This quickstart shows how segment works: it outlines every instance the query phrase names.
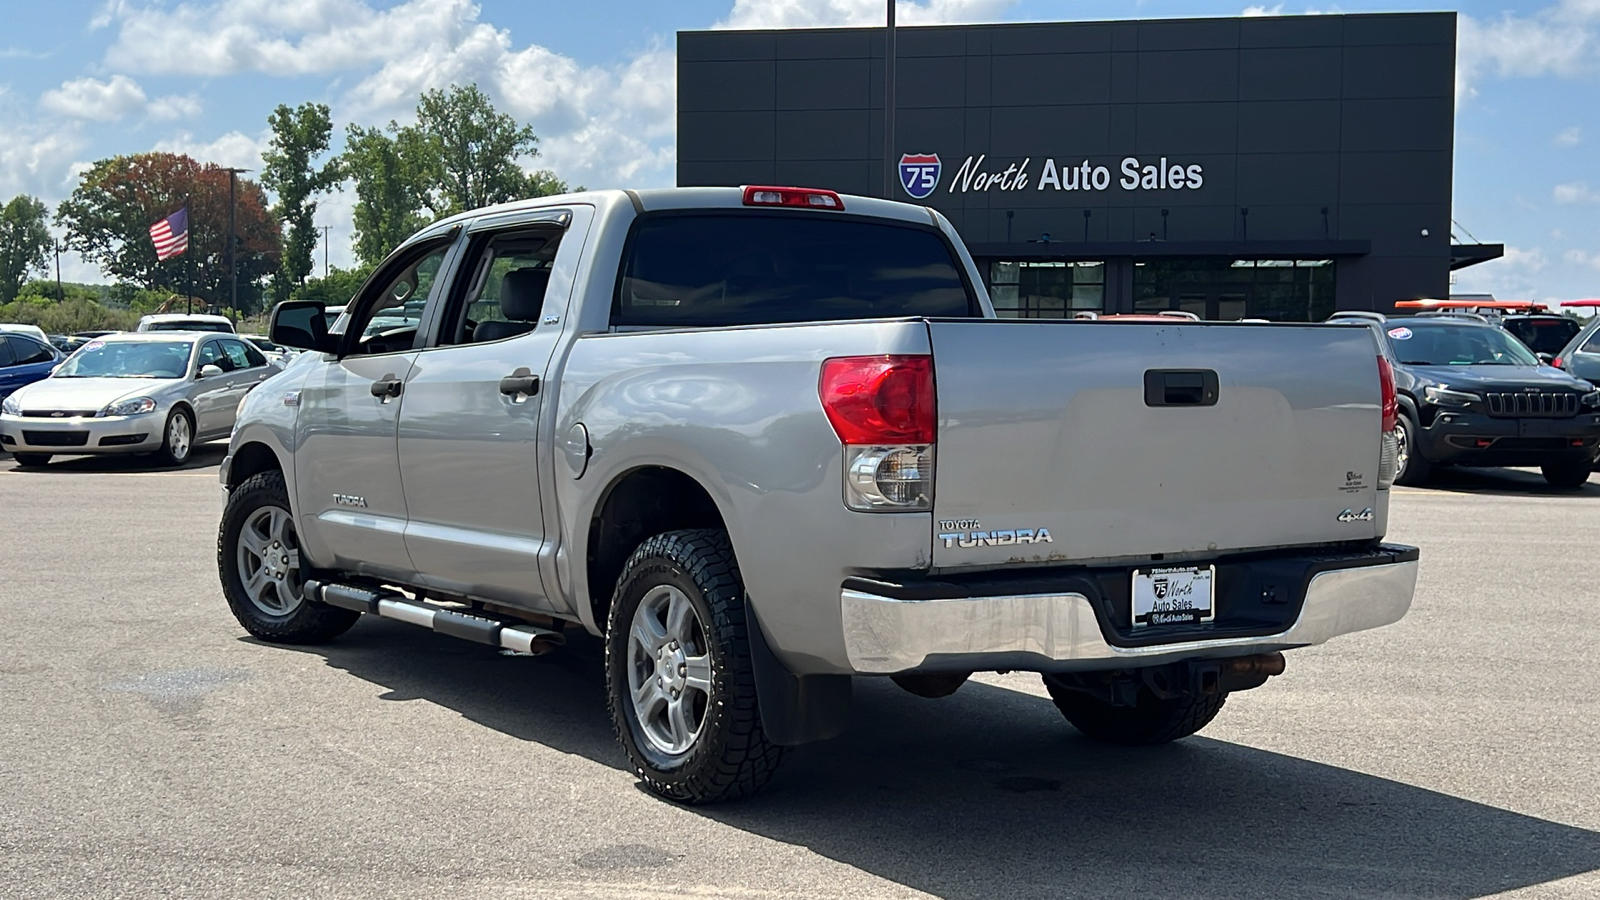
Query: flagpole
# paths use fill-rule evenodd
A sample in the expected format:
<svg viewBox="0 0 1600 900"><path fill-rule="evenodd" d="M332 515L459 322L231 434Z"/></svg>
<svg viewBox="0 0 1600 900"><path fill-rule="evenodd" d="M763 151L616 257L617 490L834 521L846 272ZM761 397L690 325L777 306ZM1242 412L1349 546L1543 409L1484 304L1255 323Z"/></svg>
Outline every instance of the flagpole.
<svg viewBox="0 0 1600 900"><path fill-rule="evenodd" d="M193 259L194 229L190 197L186 196L184 211L185 219L186 244L185 248L186 264L186 314L192 314Z"/></svg>

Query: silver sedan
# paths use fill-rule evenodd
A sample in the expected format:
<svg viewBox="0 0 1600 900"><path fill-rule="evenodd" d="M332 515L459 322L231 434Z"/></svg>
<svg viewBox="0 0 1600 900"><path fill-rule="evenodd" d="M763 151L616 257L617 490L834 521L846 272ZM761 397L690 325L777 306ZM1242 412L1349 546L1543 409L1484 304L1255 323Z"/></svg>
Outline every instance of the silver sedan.
<svg viewBox="0 0 1600 900"><path fill-rule="evenodd" d="M0 448L12 453L19 467L45 466L54 454L152 453L162 464L179 465L186 461L197 444L230 436L238 406L247 392L280 370L255 347L234 335L160 332L109 334L84 345L46 378L11 393L0 407Z"/></svg>

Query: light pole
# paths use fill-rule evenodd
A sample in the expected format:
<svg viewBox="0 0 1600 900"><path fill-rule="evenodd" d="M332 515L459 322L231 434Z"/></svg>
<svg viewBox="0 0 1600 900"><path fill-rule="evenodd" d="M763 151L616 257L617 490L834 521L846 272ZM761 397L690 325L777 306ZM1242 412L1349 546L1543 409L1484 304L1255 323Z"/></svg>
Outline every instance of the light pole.
<svg viewBox="0 0 1600 900"><path fill-rule="evenodd" d="M319 227L323 234L324 258L324 279L329 278L329 234L331 226L324 225Z"/></svg>
<svg viewBox="0 0 1600 900"><path fill-rule="evenodd" d="M228 167L224 170L229 173L229 215L228 238L228 265L230 276L230 303L229 308L237 312L238 308L237 293L236 250L236 187L237 175L251 170L246 168Z"/></svg>
<svg viewBox="0 0 1600 900"><path fill-rule="evenodd" d="M52 239L55 262L55 274L57 290L57 296L58 302L64 302L64 295L61 278L60 263L60 252L65 249L64 244L60 241Z"/></svg>
<svg viewBox="0 0 1600 900"><path fill-rule="evenodd" d="M897 168L893 153L895 144L894 136L896 51L895 0L887 0L887 21L885 47L886 63L884 85L884 197L891 200L896 197L893 187L897 180Z"/></svg>

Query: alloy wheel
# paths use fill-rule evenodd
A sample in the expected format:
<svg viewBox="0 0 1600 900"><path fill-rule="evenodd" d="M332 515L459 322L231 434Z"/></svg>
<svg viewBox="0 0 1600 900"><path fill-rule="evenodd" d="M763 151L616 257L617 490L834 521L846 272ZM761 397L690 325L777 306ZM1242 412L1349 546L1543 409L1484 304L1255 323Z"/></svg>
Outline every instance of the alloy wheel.
<svg viewBox="0 0 1600 900"><path fill-rule="evenodd" d="M254 606L267 615L281 617L291 614L302 602L299 546L291 517L287 510L276 506L264 506L251 513L242 526L237 543L238 573L246 595Z"/></svg>
<svg viewBox="0 0 1600 900"><path fill-rule="evenodd" d="M192 431L187 417L181 413L175 413L168 422L167 445L168 451L173 460L179 462L185 461L189 456L192 445Z"/></svg>
<svg viewBox="0 0 1600 900"><path fill-rule="evenodd" d="M693 604L682 590L670 585L659 585L651 589L640 602L631 622L628 643L628 684L633 713L643 735L656 751L671 756L679 756L692 749L706 722L711 688L711 666L704 626Z"/></svg>

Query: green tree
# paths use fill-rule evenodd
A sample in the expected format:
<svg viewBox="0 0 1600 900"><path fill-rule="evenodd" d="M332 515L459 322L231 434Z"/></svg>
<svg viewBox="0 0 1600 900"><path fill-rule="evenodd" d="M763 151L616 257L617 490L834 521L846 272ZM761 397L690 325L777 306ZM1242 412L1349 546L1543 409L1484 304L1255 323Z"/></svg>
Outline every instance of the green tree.
<svg viewBox="0 0 1600 900"><path fill-rule="evenodd" d="M86 171L70 197L60 205L55 219L67 229L65 243L110 276L153 290L178 293L192 283L195 296L212 307L225 305L229 292L227 233L229 218L229 172L213 163L202 164L185 155L153 152L99 160ZM238 180L236 210L238 284L242 306L248 311L262 307L260 280L277 269L281 252L281 229L269 212L266 196L258 184L243 178ZM148 227L188 204L189 248L184 255L165 261L157 260Z"/></svg>
<svg viewBox="0 0 1600 900"><path fill-rule="evenodd" d="M44 268L53 247L53 238L49 232L46 221L48 209L39 199L26 195L17 195L0 210L0 304L7 303L15 298L30 273Z"/></svg>
<svg viewBox="0 0 1600 900"><path fill-rule="evenodd" d="M490 99L474 85L425 92L419 100L416 124L403 126L391 121L386 129L349 126L341 164L344 175L356 183L355 231L357 256L365 265L373 265L429 219L503 202L568 192L568 185L549 170L526 171L521 163L538 158L537 139L531 129L495 109Z"/></svg>
<svg viewBox="0 0 1600 900"><path fill-rule="evenodd" d="M273 135L268 149L263 154L262 185L277 196L277 203L272 211L287 227L280 267L275 275L276 295L286 298L293 288L304 283L314 267L314 253L318 236L314 220L318 205L313 196L336 187L342 179L340 162L337 156L317 166L317 157L328 151L332 127L329 107L325 104L305 103L296 108L280 104L267 119Z"/></svg>
<svg viewBox="0 0 1600 900"><path fill-rule="evenodd" d="M401 129L392 121L388 130L350 125L347 130L345 149L341 157L341 168L355 183L356 200L353 217L356 256L366 266L374 266L426 222L420 212L424 207L428 184L433 171L429 154L414 129Z"/></svg>
<svg viewBox="0 0 1600 900"><path fill-rule="evenodd" d="M290 299L297 300L319 300L329 307L347 304L372 272L372 266L359 265L351 269L333 267L325 278L311 278L295 290Z"/></svg>
<svg viewBox="0 0 1600 900"><path fill-rule="evenodd" d="M520 126L512 116L497 111L488 97L476 85L452 86L447 91L435 89L422 94L417 110L417 129L424 137L436 160L438 180L428 202L434 213L441 216L526 197L530 179L517 161L522 157L536 158L538 140L530 126Z"/></svg>

